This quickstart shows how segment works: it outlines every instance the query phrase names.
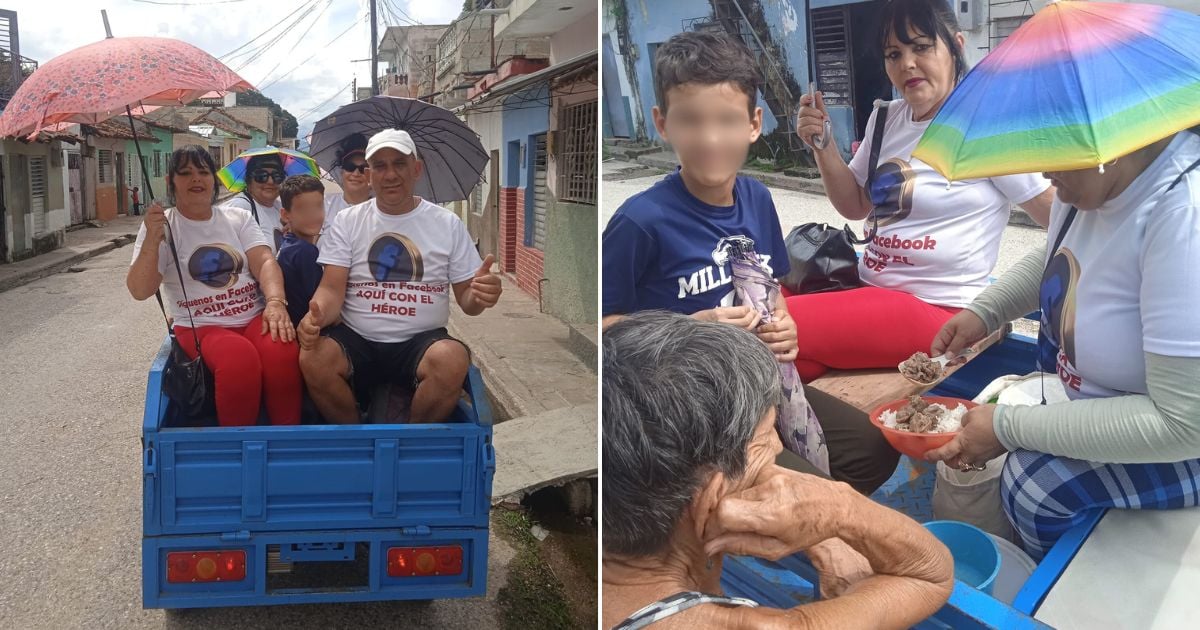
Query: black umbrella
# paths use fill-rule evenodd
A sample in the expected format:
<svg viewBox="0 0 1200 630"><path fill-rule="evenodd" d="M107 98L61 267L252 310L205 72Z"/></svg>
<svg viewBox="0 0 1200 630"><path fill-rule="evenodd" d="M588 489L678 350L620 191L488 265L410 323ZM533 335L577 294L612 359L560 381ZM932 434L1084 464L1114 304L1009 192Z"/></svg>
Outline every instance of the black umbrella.
<svg viewBox="0 0 1200 630"><path fill-rule="evenodd" d="M489 159L476 133L448 110L416 99L386 96L381 95L358 101L342 107L316 123L312 134L309 154L331 173L337 168L337 148L343 139L357 133L369 138L384 129L399 129L407 131L415 142L419 156L425 164L424 174L414 190L415 195L436 203L467 199L474 188L481 180L481 175Z"/></svg>

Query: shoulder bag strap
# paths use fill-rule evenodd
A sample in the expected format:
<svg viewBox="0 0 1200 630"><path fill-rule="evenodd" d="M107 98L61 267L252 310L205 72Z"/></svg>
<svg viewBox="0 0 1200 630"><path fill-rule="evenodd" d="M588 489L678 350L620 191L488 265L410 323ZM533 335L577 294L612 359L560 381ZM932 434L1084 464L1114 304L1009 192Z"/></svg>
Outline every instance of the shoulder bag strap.
<svg viewBox="0 0 1200 630"><path fill-rule="evenodd" d="M872 142L866 183L868 199L870 202L870 189L877 169L890 103L886 101L881 101L878 106L875 124L873 129ZM869 217L874 222L871 229L862 240L854 239L855 244L866 244L873 240L878 230L878 217L872 202L872 209Z"/></svg>
<svg viewBox="0 0 1200 630"><path fill-rule="evenodd" d="M254 218L257 224L261 225L257 211L257 204L253 198L247 190L244 194L251 206L251 211Z"/></svg>
<svg viewBox="0 0 1200 630"><path fill-rule="evenodd" d="M178 278L180 283L180 288L183 295L185 305L187 305L189 300L186 293L185 283L182 275L181 266L176 247L173 240L173 231L168 217L165 227L165 236L175 264ZM190 306L185 306L192 332L197 354L200 357L200 344L191 312ZM164 305L159 291L156 291L156 297L161 307ZM165 308L163 308L164 320L166 317Z"/></svg>

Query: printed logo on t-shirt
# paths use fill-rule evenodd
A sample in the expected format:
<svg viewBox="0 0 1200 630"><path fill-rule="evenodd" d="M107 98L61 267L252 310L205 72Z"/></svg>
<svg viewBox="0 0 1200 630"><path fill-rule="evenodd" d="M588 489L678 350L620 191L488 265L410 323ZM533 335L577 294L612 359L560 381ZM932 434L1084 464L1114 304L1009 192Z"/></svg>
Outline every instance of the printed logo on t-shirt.
<svg viewBox="0 0 1200 630"><path fill-rule="evenodd" d="M193 279L207 286L221 290L230 288L237 283L239 276L243 271L243 259L240 252L228 245L219 243L199 246L192 254L188 262L188 272Z"/></svg>
<svg viewBox="0 0 1200 630"><path fill-rule="evenodd" d="M421 251L414 242L404 235L393 233L384 233L373 242L368 252L368 265L374 279L379 282L422 282L423 266Z"/></svg>
<svg viewBox="0 0 1200 630"><path fill-rule="evenodd" d="M679 288L678 299L684 299L690 295L698 295L728 285L732 283L732 276L729 268L730 250L736 245L744 249L750 250L754 249L754 240L743 235L720 238L712 253L713 265L706 265L686 276L678 277ZM771 255L758 254L759 260L770 274L774 273L769 263Z"/></svg>
<svg viewBox="0 0 1200 630"><path fill-rule="evenodd" d="M1082 382L1076 370L1075 324L1076 318L1076 293L1080 272L1080 265L1075 255L1068 248L1060 248L1048 264L1044 273L1040 290L1039 303L1042 313L1038 342L1038 365L1045 371L1056 371L1066 386L1078 391Z"/></svg>
<svg viewBox="0 0 1200 630"><path fill-rule="evenodd" d="M877 166L874 178L870 183L870 199L874 207L875 216L880 226L888 226L899 222L908 217L912 210L914 189L916 185L916 176L910 164L902 159L891 159Z"/></svg>

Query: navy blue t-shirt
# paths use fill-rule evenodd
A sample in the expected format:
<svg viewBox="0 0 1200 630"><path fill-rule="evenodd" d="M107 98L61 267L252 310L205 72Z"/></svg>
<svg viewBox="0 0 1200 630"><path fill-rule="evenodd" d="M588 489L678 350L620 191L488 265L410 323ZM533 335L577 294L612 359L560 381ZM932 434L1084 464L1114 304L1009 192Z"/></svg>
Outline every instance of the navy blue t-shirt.
<svg viewBox="0 0 1200 630"><path fill-rule="evenodd" d="M626 314L644 310L661 309L687 314L733 304L732 274L726 247L729 240L736 237L753 239L756 251L775 277L786 275L790 269L779 219L768 189L758 181L742 176L735 178L734 205L727 207L710 206L687 191L678 170L624 203L605 228L602 239L603 293L603 315Z"/></svg>
<svg viewBox="0 0 1200 630"><path fill-rule="evenodd" d="M289 232L283 238L277 259L284 277L285 293L288 304L287 310L295 326L309 310L309 304L322 278L324 268L316 262L320 251L317 247Z"/></svg>

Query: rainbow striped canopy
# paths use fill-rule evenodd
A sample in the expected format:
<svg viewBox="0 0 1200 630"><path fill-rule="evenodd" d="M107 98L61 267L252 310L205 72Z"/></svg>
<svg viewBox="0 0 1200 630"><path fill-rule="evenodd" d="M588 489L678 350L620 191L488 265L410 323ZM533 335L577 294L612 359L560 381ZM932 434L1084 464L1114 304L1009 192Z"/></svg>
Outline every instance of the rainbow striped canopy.
<svg viewBox="0 0 1200 630"><path fill-rule="evenodd" d="M289 149L269 146L248 150L240 154L227 165L218 171L217 176L221 183L231 192L239 192L245 189L247 182L247 176L246 169L251 158L262 155L278 154L284 166L284 175L289 176L305 174L321 177L316 163L310 156L302 152Z"/></svg>
<svg viewBox="0 0 1200 630"><path fill-rule="evenodd" d="M1061 0L1042 9L972 69L949 96L912 153L951 181L1023 173L1093 168L1200 123L1200 16L1159 6Z"/></svg>

